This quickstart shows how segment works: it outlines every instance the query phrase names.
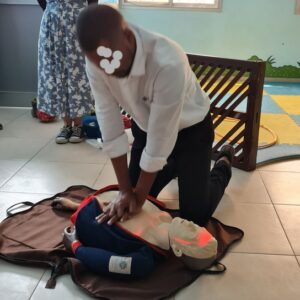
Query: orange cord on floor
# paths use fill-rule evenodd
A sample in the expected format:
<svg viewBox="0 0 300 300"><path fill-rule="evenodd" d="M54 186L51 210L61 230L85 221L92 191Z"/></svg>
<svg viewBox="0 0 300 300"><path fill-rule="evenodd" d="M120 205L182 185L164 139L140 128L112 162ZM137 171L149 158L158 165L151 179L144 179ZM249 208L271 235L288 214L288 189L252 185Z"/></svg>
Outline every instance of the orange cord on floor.
<svg viewBox="0 0 300 300"><path fill-rule="evenodd" d="M262 124L261 123L260 128L261 128L269 132L272 136L272 141L268 143L259 144L258 147L258 149L262 149L270 147L277 143L278 139L278 136L273 130ZM237 123L238 121L236 119L228 117L227 116L224 120L224 121L233 122ZM221 134L216 131L218 130L215 130L215 134L219 137L222 138L225 137ZM229 139L229 141L232 141L234 139Z"/></svg>

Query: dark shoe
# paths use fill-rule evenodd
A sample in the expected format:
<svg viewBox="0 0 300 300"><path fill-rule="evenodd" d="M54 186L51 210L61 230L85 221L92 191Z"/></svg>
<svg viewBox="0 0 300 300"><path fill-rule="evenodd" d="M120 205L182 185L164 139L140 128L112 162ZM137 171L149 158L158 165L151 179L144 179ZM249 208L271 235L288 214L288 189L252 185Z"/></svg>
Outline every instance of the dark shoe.
<svg viewBox="0 0 300 300"><path fill-rule="evenodd" d="M69 126L64 126L61 130L59 134L57 136L55 140L57 144L63 144L68 143L70 136L71 138L72 132L72 128Z"/></svg>
<svg viewBox="0 0 300 300"><path fill-rule="evenodd" d="M35 97L31 102L32 107L31 112L31 114L33 118L37 118L37 101Z"/></svg>
<svg viewBox="0 0 300 300"><path fill-rule="evenodd" d="M64 229L63 238L63 242L66 249L67 250L71 252L72 252L72 243L77 240L78 240L76 233L75 227L73 227L69 226Z"/></svg>
<svg viewBox="0 0 300 300"><path fill-rule="evenodd" d="M83 128L80 126L73 126L72 130L72 134L69 139L69 142L74 143L80 143L83 139Z"/></svg>
<svg viewBox="0 0 300 300"><path fill-rule="evenodd" d="M230 163L230 167L232 163L234 158L235 152L235 150L233 146L229 144L226 145L222 146L222 147L216 159L215 165L222 161L225 161L226 163L226 160L222 160L221 158L226 157Z"/></svg>

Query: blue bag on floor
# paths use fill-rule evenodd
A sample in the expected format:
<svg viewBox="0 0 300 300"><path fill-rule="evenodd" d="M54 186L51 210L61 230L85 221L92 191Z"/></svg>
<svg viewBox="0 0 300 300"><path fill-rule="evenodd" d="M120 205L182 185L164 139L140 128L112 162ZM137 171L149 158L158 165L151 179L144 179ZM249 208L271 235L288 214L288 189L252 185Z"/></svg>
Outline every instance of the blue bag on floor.
<svg viewBox="0 0 300 300"><path fill-rule="evenodd" d="M101 132L100 129L96 116L84 116L83 119L83 129L87 138L92 139L102 138Z"/></svg>

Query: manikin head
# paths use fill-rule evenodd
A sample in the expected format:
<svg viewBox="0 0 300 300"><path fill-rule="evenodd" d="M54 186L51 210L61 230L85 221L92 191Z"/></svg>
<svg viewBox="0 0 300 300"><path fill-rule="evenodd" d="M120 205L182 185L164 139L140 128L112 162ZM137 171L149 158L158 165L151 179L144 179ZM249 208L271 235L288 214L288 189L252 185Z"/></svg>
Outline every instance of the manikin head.
<svg viewBox="0 0 300 300"><path fill-rule="evenodd" d="M215 238L204 228L197 225L192 222L177 217L173 219L169 229L170 246L177 257L181 257L183 262L190 268L195 269L204 269L208 267L212 264L216 257L217 253L217 242Z"/></svg>
<svg viewBox="0 0 300 300"><path fill-rule="evenodd" d="M93 4L90 5L81 12L78 18L77 25L77 32L79 43L83 52L91 62L108 75L118 77L124 77L128 75L131 69L135 55L136 47L136 41L133 33L120 13L115 9L110 6Z"/></svg>

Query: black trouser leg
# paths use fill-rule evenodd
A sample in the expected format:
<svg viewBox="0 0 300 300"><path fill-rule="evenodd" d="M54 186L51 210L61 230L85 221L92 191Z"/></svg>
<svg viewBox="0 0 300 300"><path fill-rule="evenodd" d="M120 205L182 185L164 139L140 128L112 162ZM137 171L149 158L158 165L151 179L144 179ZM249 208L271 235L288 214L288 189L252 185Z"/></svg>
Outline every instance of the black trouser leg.
<svg viewBox="0 0 300 300"><path fill-rule="evenodd" d="M210 172L212 145L214 138L213 128L210 114L209 113L203 121L180 132L174 149L171 155L176 162L176 167L178 174L180 214L182 218L190 220L201 226L205 225L214 212L223 196L225 189L229 182L231 175L230 167L225 162L217 163Z"/></svg>
<svg viewBox="0 0 300 300"><path fill-rule="evenodd" d="M230 167L225 163L218 163L210 172L210 164L211 148L204 146L196 150L199 151L184 152L180 153L177 158L179 195L180 215L182 218L190 220L199 225L204 226L213 214L223 196L225 189L229 182L231 176L230 171Z"/></svg>
<svg viewBox="0 0 300 300"><path fill-rule="evenodd" d="M211 118L209 114L202 122L180 131L174 148L164 169L159 172L151 190L150 195L156 197L163 188L176 176L178 176L180 215L181 217L192 221L202 226L205 225L214 212L222 197L230 179L231 175L230 168L225 162L219 163L210 171L211 153L214 136ZM130 165L130 174L133 186L136 186L140 171L139 163L142 152L146 144L147 134L134 125L132 129L135 140L133 144Z"/></svg>

